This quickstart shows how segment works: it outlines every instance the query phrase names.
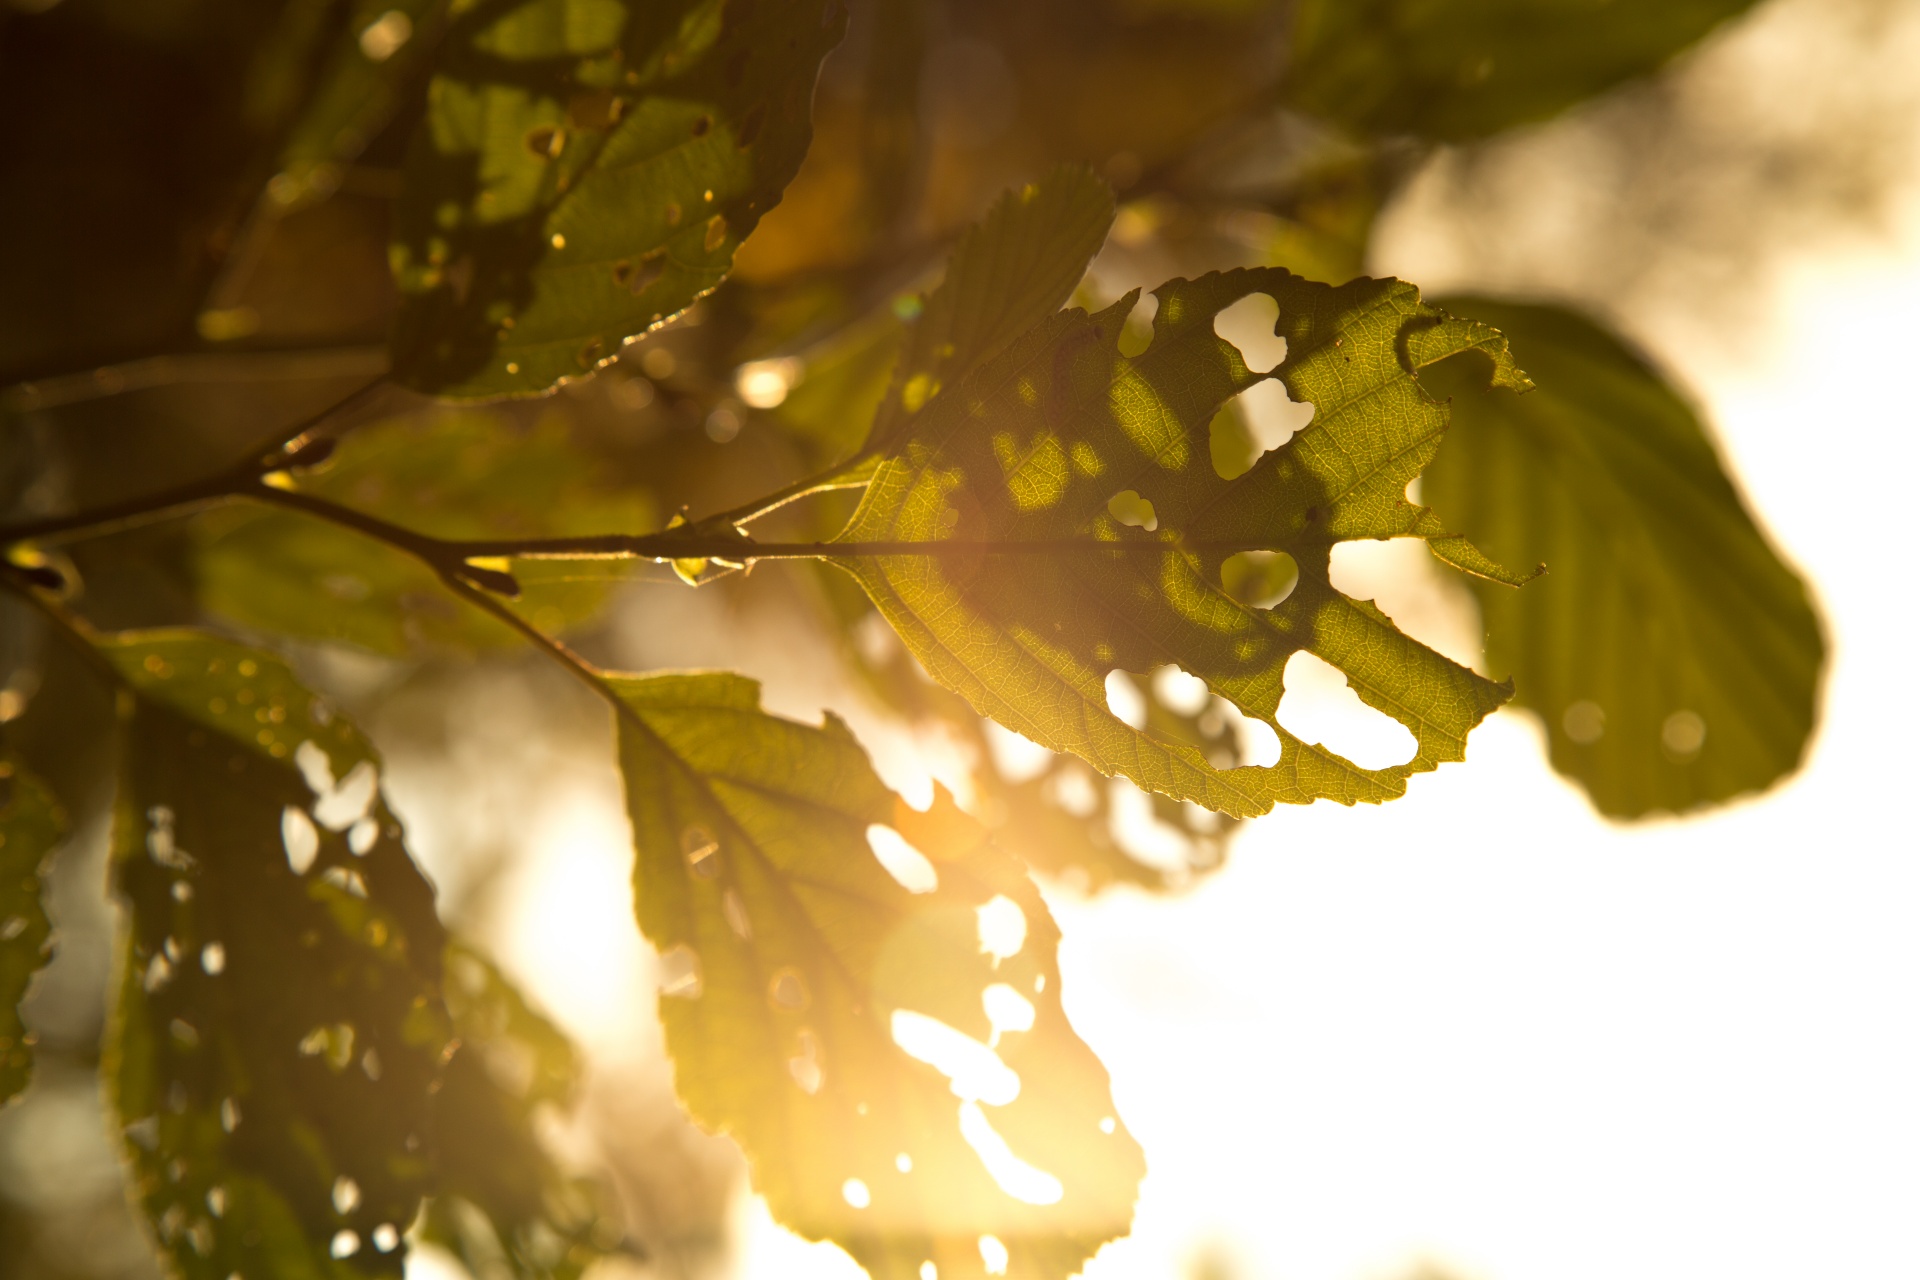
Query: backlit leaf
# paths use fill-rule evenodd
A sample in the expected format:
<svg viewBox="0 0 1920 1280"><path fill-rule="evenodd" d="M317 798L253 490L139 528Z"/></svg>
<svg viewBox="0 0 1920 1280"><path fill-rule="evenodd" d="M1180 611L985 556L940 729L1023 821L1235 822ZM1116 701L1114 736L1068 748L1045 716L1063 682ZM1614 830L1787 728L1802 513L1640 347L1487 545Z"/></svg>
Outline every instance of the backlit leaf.
<svg viewBox="0 0 1920 1280"><path fill-rule="evenodd" d="M31 1072L31 1046L18 1007L34 974L50 960L50 924L42 900L41 865L63 834L66 822L56 801L41 781L23 769L13 758L0 754L0 1105L10 1100L26 1088Z"/></svg>
<svg viewBox="0 0 1920 1280"><path fill-rule="evenodd" d="M395 374L420 390L464 397L535 393L599 367L628 339L671 316L714 287L729 269L736 248L775 202L799 165L810 137L810 101L819 62L840 38L846 19L836 0L679 0L651 6L632 0L525 0L513 5L473 5L452 20L427 91L427 116L408 163L392 257L404 301L395 338Z"/></svg>
<svg viewBox="0 0 1920 1280"><path fill-rule="evenodd" d="M456 942L448 947L446 997L458 1043L433 1097L432 1150L441 1175L424 1223L423 1238L450 1250L476 1278L494 1275L501 1264L522 1280L575 1280L592 1261L620 1249L619 1235L601 1216L596 1188L559 1170L536 1134L536 1114L543 1108L568 1109L573 1103L580 1068L575 1050L564 1034L533 1009L492 963L467 943Z"/></svg>
<svg viewBox="0 0 1920 1280"><path fill-rule="evenodd" d="M593 455L580 449L557 417L525 430L489 412L471 410L394 419L349 432L325 468L296 475L300 490L365 510L392 509L399 521L420 532L444 538L528 537L637 531L658 524L647 494L631 486L618 492L601 482ZM401 552L317 519L257 506L234 506L205 515L194 526L201 547L194 561L202 600L214 612L244 626L280 634L341 641L396 655L421 649L494 647L517 642L512 632L454 599L431 570ZM608 597L608 584L571 581L531 587L520 605L537 625L555 632L593 617Z"/></svg>
<svg viewBox="0 0 1920 1280"><path fill-rule="evenodd" d="M1007 1276L1061 1278L1077 1272L1102 1242L1126 1232L1143 1164L1140 1150L1117 1120L1103 1067L1072 1031L1061 1008L1056 926L1022 870L941 793L931 812L915 812L886 789L841 721L814 728L764 714L754 682L727 673L612 678L624 708L616 721L636 845L635 887L641 928L663 957L662 1015L681 1097L698 1122L739 1140L776 1217L806 1237L837 1241L878 1278L910 1280L930 1261L945 1280L981 1276L1001 1248Z"/></svg>
<svg viewBox="0 0 1920 1280"><path fill-rule="evenodd" d="M305 690L275 657L198 632L121 634L101 647L125 679L123 770L114 835L115 881L129 912L119 999L105 1067L141 1207L176 1273L188 1280L229 1280L229 1276L318 1277L401 1276L406 1231L431 1185L429 1092L450 1032L438 990L443 940L430 889L401 846L399 826L379 797L377 758L356 731Z"/></svg>
<svg viewBox="0 0 1920 1280"><path fill-rule="evenodd" d="M1444 304L1500 326L1541 384L1525 398L1486 393L1478 370L1437 369L1431 379L1454 396L1454 427L1424 480L1426 498L1496 554L1547 562L1551 573L1518 594L1475 584L1487 624L1489 665L1514 677L1519 703L1542 714L1554 767L1581 782L1601 811L1617 818L1688 809L1768 786L1798 766L1814 723L1825 644L1805 586L1756 526L1694 410L1644 360L1592 321L1556 308L1464 298Z"/></svg>
<svg viewBox="0 0 1920 1280"><path fill-rule="evenodd" d="M924 313L914 322L868 443L883 446L941 387L956 383L1022 333L1059 310L1078 285L1089 261L1100 250L1115 216L1111 189L1084 167L1062 165L1038 183L1003 194L982 220L962 236L942 282L926 300Z"/></svg>
<svg viewBox="0 0 1920 1280"><path fill-rule="evenodd" d="M1301 0L1285 97L1301 109L1365 132L1414 135L1447 142L1471 139L1551 116L1626 79L1649 73L1723 21L1752 7L1752 0L1440 0Z"/></svg>
<svg viewBox="0 0 1920 1280"><path fill-rule="evenodd" d="M1501 385L1525 387L1497 330L1445 315L1401 281L1361 279L1334 289L1274 268L1171 281L1160 289L1150 346L1131 357L1119 345L1134 294L1092 317L1075 308L1046 321L929 405L891 447L841 543L946 543L920 555L849 551L835 560L854 574L931 675L1011 730L1156 791L1240 818L1264 812L1276 802L1377 801L1400 795L1409 774L1464 757L1466 733L1510 693L1403 636L1374 605L1339 594L1327 578L1331 546L1355 538L1418 537L1457 568L1519 582L1403 495L1439 444L1447 411L1420 388L1418 369L1465 350L1491 360ZM1142 674L1175 663L1252 718L1275 727L1283 749L1277 765L1219 769L1196 746L1128 725L1108 710L1104 679L1114 669ZM1303 649L1339 668L1362 700L1403 724L1417 744L1405 763L1364 769L1277 726L1286 660ZM1221 479L1210 457L1208 426L1230 397L1267 378L1278 378L1294 400L1316 405L1313 422L1234 480ZM1272 297L1287 358L1257 375L1213 328L1216 313L1254 292ZM1299 575L1283 600L1264 608L1231 595L1232 556L1255 550L1289 555ZM1122 498L1153 513L1154 533L1122 523L1109 507Z"/></svg>

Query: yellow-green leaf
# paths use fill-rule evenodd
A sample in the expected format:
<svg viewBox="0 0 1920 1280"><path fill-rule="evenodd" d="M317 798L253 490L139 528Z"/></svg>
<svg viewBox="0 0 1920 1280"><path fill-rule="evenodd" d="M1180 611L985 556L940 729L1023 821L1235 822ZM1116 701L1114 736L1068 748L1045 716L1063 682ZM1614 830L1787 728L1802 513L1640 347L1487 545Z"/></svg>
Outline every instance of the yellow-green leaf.
<svg viewBox="0 0 1920 1280"><path fill-rule="evenodd" d="M523 0L509 5L473 5L453 19L427 89L427 116L410 152L392 254L403 303L394 343L396 376L419 389L462 398L537 393L610 361L625 341L670 317L719 284L741 242L780 197L809 144L812 90L820 61L840 38L846 19L836 0L677 0L653 6L630 0Z"/></svg>
<svg viewBox="0 0 1920 1280"><path fill-rule="evenodd" d="M1379 134L1411 134L1442 141L1462 141L1548 117L1621 81L1652 71L1721 22L1752 7L1753 0L1443 0L1301 0L1284 94L1293 105L1356 129Z"/></svg>
<svg viewBox="0 0 1920 1280"><path fill-rule="evenodd" d="M661 954L665 984L660 1007L681 1097L699 1123L739 1140L776 1218L808 1238L834 1240L883 1280L918 1278L930 1262L942 1278L983 1277L994 1260L1011 1276L1062 1280L1129 1225L1143 1160L1115 1113L1104 1068L1072 1031L1061 1008L1056 926L1023 871L942 794L930 812L916 812L886 789L841 721L814 728L764 714L754 682L727 673L611 678L620 700L619 747L636 841L635 891L641 928Z"/></svg>
<svg viewBox="0 0 1920 1280"><path fill-rule="evenodd" d="M64 814L45 785L10 756L0 753L0 1105L19 1094L29 1082L32 1063L31 1041L19 1014L19 1005L34 974L50 960L50 923L42 901L41 864L65 832Z"/></svg>
<svg viewBox="0 0 1920 1280"><path fill-rule="evenodd" d="M1463 298L1443 304L1500 326L1541 383L1525 398L1487 393L1478 370L1436 369L1431 380L1454 396L1454 427L1424 480L1426 498L1495 553L1548 563L1550 574L1518 594L1475 584L1487 625L1489 664L1515 678L1518 702L1543 716L1554 767L1582 783L1600 811L1616 818L1690 809L1768 786L1798 766L1815 721L1825 643L1805 586L1755 524L1693 408L1647 362L1591 320L1557 308Z"/></svg>
<svg viewBox="0 0 1920 1280"><path fill-rule="evenodd" d="M198 632L120 634L100 647L124 678L122 776L114 829L115 883L129 911L119 995L105 1068L140 1204L170 1265L186 1280L228 1280L232 1275L335 1279L402 1275L405 1233L432 1185L430 1092L450 1030L438 990L443 940L429 887L403 850L398 824L379 798L378 761L364 740L270 655Z"/></svg>
<svg viewBox="0 0 1920 1280"><path fill-rule="evenodd" d="M1268 268L1171 281L1160 289L1150 346L1126 356L1120 342L1134 294L1095 316L1073 309L1042 323L930 404L894 442L846 531L837 562L854 574L932 676L1017 733L1169 796L1242 818L1283 802L1387 800L1403 792L1407 775L1464 757L1466 733L1511 693L1405 637L1378 608L1335 591L1327 575L1333 544L1359 538L1420 537L1449 564L1507 582L1520 582L1404 495L1441 440L1447 410L1420 388L1419 369L1467 350L1491 360L1501 385L1526 387L1496 329L1445 315L1401 281L1361 279L1335 289ZM1219 769L1194 745L1127 724L1108 710L1104 680L1114 668L1141 674L1175 663L1246 714L1275 727L1283 749L1277 765ZM1417 744L1406 763L1367 769L1294 737L1276 723L1287 659L1303 649L1339 668L1362 700L1404 724ZM1311 424L1235 479L1223 479L1212 464L1208 427L1228 399L1269 377L1316 410ZM1255 292L1272 298L1287 357L1260 375L1213 328L1218 312ZM1236 599L1226 579L1232 557L1247 551L1284 552L1298 568L1290 595L1266 607ZM1119 499L1152 512L1153 533L1121 522L1111 508Z"/></svg>

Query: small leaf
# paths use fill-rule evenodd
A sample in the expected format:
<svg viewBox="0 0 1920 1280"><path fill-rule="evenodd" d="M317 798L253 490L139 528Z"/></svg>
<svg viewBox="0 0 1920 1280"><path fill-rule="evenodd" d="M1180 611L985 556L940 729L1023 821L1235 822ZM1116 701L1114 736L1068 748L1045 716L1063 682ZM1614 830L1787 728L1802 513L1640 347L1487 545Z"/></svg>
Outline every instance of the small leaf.
<svg viewBox="0 0 1920 1280"><path fill-rule="evenodd" d="M123 773L114 830L115 882L129 910L119 1001L104 1067L134 1173L135 1191L163 1251L186 1280L228 1280L228 1276L400 1277L405 1253L402 1237L432 1185L429 1096L450 1031L438 991L443 940L428 885L402 848L398 824L379 798L378 760L356 730L307 692L276 657L203 634L174 631L121 634L101 647L125 679Z"/></svg>
<svg viewBox="0 0 1920 1280"><path fill-rule="evenodd" d="M11 756L0 754L0 1105L9 1101L27 1087L32 1067L31 1041L19 1014L19 1005L34 974L52 958L49 943L51 928L42 900L41 865L64 833L65 817L47 787Z"/></svg>
<svg viewBox="0 0 1920 1280"><path fill-rule="evenodd" d="M564 1034L533 1009L498 969L471 945L457 941L448 946L446 996L459 1046L448 1061L433 1100L432 1147L440 1178L425 1220L423 1238L450 1250L474 1276L491 1275L495 1259L505 1259L513 1275L524 1280L575 1280L595 1259L628 1250L601 1212L598 1189L584 1180L569 1179L556 1165L536 1133L541 1108L568 1109L573 1105L579 1070L576 1052Z"/></svg>
<svg viewBox="0 0 1920 1280"><path fill-rule="evenodd" d="M629 532L653 527L657 520L644 491L633 485L616 492L605 480L600 459L579 444L555 416L525 430L490 412L472 410L405 417L368 425L347 435L325 467L295 475L298 489L361 509L392 509L415 530L443 538L527 537ZM493 648L518 642L508 629L453 598L429 569L399 551L316 519L255 506L233 506L203 515L193 526L199 546L194 562L201 600L209 610L242 626L279 634L342 641L379 652L399 654L434 648ZM594 617L609 596L606 584L567 582L535 586L528 581L524 610L543 630L558 631ZM480 573L480 584L504 594L515 575Z"/></svg>
<svg viewBox="0 0 1920 1280"><path fill-rule="evenodd" d="M1089 262L1102 247L1114 218L1113 191L1087 168L1069 165L1056 168L1038 183L1003 194L982 220L960 238L943 281L926 300L924 311L914 323L869 437L869 446L885 445L941 388L959 381L1022 333L1059 310L1079 283Z"/></svg>
<svg viewBox="0 0 1920 1280"><path fill-rule="evenodd" d="M427 92L427 116L408 159L392 261L404 299L394 342L396 376L418 389L462 398L537 393L598 368L626 341L671 317L716 286L730 267L735 249L774 204L800 164L810 137L810 100L820 61L843 34L845 14L832 0L678 0L659 6L628 0L522 0L518 4L473 6L453 19Z"/></svg>
<svg viewBox="0 0 1920 1280"><path fill-rule="evenodd" d="M1419 387L1418 369L1464 350L1490 359L1503 386L1526 387L1497 330L1446 316L1402 282L1361 279L1336 289L1266 268L1171 281L1160 288L1151 344L1140 355L1122 355L1120 340L1135 294L1093 317L1073 309L1040 324L928 406L891 447L840 542L849 547L836 561L853 573L931 675L1007 728L1153 790L1239 818L1264 812L1276 802L1377 801L1400 795L1410 774L1464 757L1466 733L1511 693L1403 636L1375 606L1340 595L1327 578L1332 545L1355 538L1422 537L1440 557L1468 571L1520 582L1403 495L1438 445L1447 413ZM1104 680L1113 669L1142 674L1170 662L1197 676L1240 711L1275 728L1283 747L1278 765L1220 770L1194 745L1127 724L1108 710ZM1418 750L1405 764L1368 770L1290 735L1275 722L1287 659L1304 648L1340 668L1362 700L1412 731ZM1236 479L1222 480L1210 458L1208 426L1230 398L1268 377L1282 381L1292 399L1316 405L1313 422ZM1212 327L1220 310L1255 292L1274 299L1287 358L1258 375ZM1254 549L1291 555L1300 576L1290 595L1267 608L1233 598L1221 574L1232 555ZM1131 528L1115 517L1113 502L1130 494L1150 505L1155 518ZM858 543L933 543L926 554L861 553Z"/></svg>
<svg viewBox="0 0 1920 1280"><path fill-rule="evenodd" d="M831 717L818 729L765 715L754 682L727 673L610 678L623 706L616 723L636 843L635 894L642 930L660 953L665 980L661 1010L681 1096L698 1122L738 1139L777 1218L804 1236L837 1241L878 1278L909 1280L931 1262L943 1278L984 1276L981 1237L992 1236L1006 1248L1009 1276L1063 1278L1078 1271L1101 1243L1126 1232L1144 1162L1116 1116L1103 1067L1069 1027L1060 1003L1056 926L1023 872L943 795L923 814L888 793L843 723Z"/></svg>
<svg viewBox="0 0 1920 1280"><path fill-rule="evenodd" d="M1640 357L1589 319L1552 307L1460 298L1444 305L1499 325L1540 378L1540 389L1524 397L1486 394L1477 371L1441 367L1428 380L1454 396L1454 426L1424 481L1427 498L1496 553L1547 561L1551 573L1519 593L1474 584L1487 622L1490 666L1514 674L1518 702L1543 716L1554 767L1583 784L1598 809L1615 818L1687 810L1768 786L1797 767L1814 724L1825 646L1805 585L1756 526L1694 410Z"/></svg>
<svg viewBox="0 0 1920 1280"><path fill-rule="evenodd" d="M1285 96L1294 106L1358 130L1379 134L1409 134L1440 141L1463 141L1545 118L1624 80L1651 72L1720 23L1751 8L1755 0L1619 0L1602 4L1570 4L1557 0L1306 0L1299 6Z"/></svg>

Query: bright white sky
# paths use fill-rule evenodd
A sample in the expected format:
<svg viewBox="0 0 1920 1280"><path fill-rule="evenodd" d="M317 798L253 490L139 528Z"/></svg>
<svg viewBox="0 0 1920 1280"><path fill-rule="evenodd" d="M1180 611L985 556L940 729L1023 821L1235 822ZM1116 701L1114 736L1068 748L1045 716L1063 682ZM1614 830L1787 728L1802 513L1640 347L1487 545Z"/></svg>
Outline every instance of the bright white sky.
<svg viewBox="0 0 1920 1280"><path fill-rule="evenodd" d="M1834 642L1823 724L1804 773L1776 792L1700 819L1611 827L1548 768L1532 722L1503 712L1473 735L1469 761L1414 780L1406 800L1380 808L1286 810L1247 826L1223 872L1175 900L1125 893L1059 902L1067 1010L1112 1070L1119 1106L1151 1161L1134 1234L1096 1259L1088 1280L1170 1280L1210 1253L1246 1280L1388 1280L1424 1261L1473 1280L1791 1280L1920 1276L1920 849L1912 801L1914 589L1908 522L1920 459L1920 201L1910 201L1889 238L1774 251L1755 345L1663 343L1661 356L1707 407L1731 465L1777 542L1812 581ZM590 770L548 827L503 950L560 1016L614 1060L648 1052L646 961L626 914L624 829L612 780ZM743 1205L741 1274L790 1280L862 1274L831 1246L805 1246ZM1436 244L1387 228L1382 265L1437 290L1471 282ZM1438 614L1428 591L1425 625L1456 632L1470 623Z"/></svg>

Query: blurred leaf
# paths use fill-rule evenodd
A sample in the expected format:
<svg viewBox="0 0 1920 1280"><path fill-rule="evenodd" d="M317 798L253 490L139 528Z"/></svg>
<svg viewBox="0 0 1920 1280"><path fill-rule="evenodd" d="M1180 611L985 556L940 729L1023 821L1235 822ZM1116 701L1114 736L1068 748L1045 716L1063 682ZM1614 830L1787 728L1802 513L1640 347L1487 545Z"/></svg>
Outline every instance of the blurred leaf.
<svg viewBox="0 0 1920 1280"><path fill-rule="evenodd" d="M1651 72L1720 23L1751 8L1755 0L1431 0L1300 0L1285 96L1291 105L1363 132L1414 135L1440 141L1464 141L1549 117L1624 80Z"/></svg>
<svg viewBox="0 0 1920 1280"><path fill-rule="evenodd" d="M983 1234L1005 1246L1009 1276L1062 1277L1075 1273L1103 1242L1127 1231L1143 1158L1117 1120L1102 1065L1070 1029L1060 1004L1056 926L1023 872L941 793L930 813L917 813L885 789L844 724L831 717L818 729L762 713L756 683L728 673L612 678L624 706L616 722L636 844L635 884L641 928L660 953L665 985L660 1009L682 1099L697 1120L740 1141L777 1219L810 1239L833 1239L882 1280L916 1278L930 1261L944 1278L983 1276Z"/></svg>
<svg viewBox="0 0 1920 1280"><path fill-rule="evenodd" d="M339 181L338 166L355 158L397 109L410 82L421 73L433 54L435 28L445 21L446 0L347 0L344 11L308 2L289 4L282 23L332 9L339 26L313 89L280 145L279 171L269 189L269 197L283 209L329 194Z"/></svg>
<svg viewBox="0 0 1920 1280"><path fill-rule="evenodd" d="M810 100L820 61L844 32L844 13L833 0L683 0L652 6L629 0L526 0L512 5L477 5L458 15L441 48L428 95L428 116L413 146L397 220L393 262L404 300L395 338L396 376L421 390L462 397L536 393L601 366L629 339L681 310L720 282L743 240L793 177L810 137Z"/></svg>
<svg viewBox="0 0 1920 1280"><path fill-rule="evenodd" d="M1511 694L1401 634L1375 606L1339 594L1327 578L1332 544L1357 538L1419 537L1456 568L1518 582L1403 494L1438 446L1447 411L1420 390L1416 370L1464 350L1492 359L1501 385L1525 387L1497 330L1446 316L1403 282L1362 279L1336 289L1267 268L1172 281L1160 287L1151 346L1124 356L1119 342L1136 294L1091 317L1076 308L1039 325L930 404L892 445L841 542L953 542L951 549L916 555L846 554L835 560L854 574L931 675L1011 730L1161 793L1239 818L1263 813L1276 802L1381 801L1402 794L1408 775L1463 757L1467 732ZM1277 766L1217 770L1196 746L1132 727L1108 711L1104 680L1113 668L1141 674L1176 663L1246 714L1275 727L1284 750ZM1406 764L1369 770L1294 737L1275 722L1288 657L1305 648L1342 670L1361 699L1411 730L1418 750ZM1234 480L1223 480L1211 464L1207 427L1230 397L1267 378L1280 379L1293 400L1317 405L1313 422ZM1267 374L1254 374L1212 325L1218 311L1256 292L1274 299L1288 355ZM1264 609L1231 597L1220 576L1231 555L1254 549L1290 554L1300 577L1287 598ZM1109 509L1126 496L1154 512L1157 532L1127 527Z"/></svg>
<svg viewBox="0 0 1920 1280"><path fill-rule="evenodd" d="M1426 497L1496 554L1546 562L1549 574L1518 594L1474 584L1485 616L1491 667L1513 675L1519 703L1542 714L1555 769L1581 782L1600 811L1615 817L1684 811L1768 786L1798 766L1813 726L1825 648L1806 587L1756 526L1694 410L1639 356L1591 320L1556 308L1460 297L1443 304L1501 327L1541 384L1525 397L1485 394L1477 370L1435 370L1433 385L1454 395L1454 426L1424 481Z"/></svg>
<svg viewBox="0 0 1920 1280"><path fill-rule="evenodd" d="M913 324L867 443L883 447L942 387L956 384L1026 330L1058 311L1072 294L1107 235L1114 218L1113 194L1106 184L1082 166L1060 166L1036 184L1003 194L980 222L961 237L942 282L926 300L924 313Z"/></svg>
<svg viewBox="0 0 1920 1280"><path fill-rule="evenodd" d="M32 1067L31 1041L19 1014L19 1005L34 974L52 957L49 942L51 927L42 900L41 865L64 833L66 821L56 801L44 784L9 755L0 755L0 1105L9 1101L27 1087Z"/></svg>
<svg viewBox="0 0 1920 1280"><path fill-rule="evenodd" d="M908 328L891 305L844 327L801 358L801 377L771 416L790 435L802 442L821 467L846 458L855 452L870 430L881 401L886 396Z"/></svg>
<svg viewBox="0 0 1920 1280"><path fill-rule="evenodd" d="M601 460L575 442L558 414L527 430L486 411L428 413L372 425L346 435L326 467L297 476L300 489L369 512L393 511L410 528L443 538L522 537L643 531L658 524L646 495L630 486L613 490ZM202 600L209 610L244 626L281 634L342 641L396 655L428 646L467 649L514 644L513 632L451 597L431 570L392 548L315 519L250 506L221 509L195 522L202 547L196 561ZM609 585L575 576L530 590L520 606L543 630L559 631L592 618L607 600Z"/></svg>
<svg viewBox="0 0 1920 1280"><path fill-rule="evenodd" d="M438 990L443 939L428 885L402 848L399 825L379 798L379 763L363 737L304 689L276 657L197 632L122 633L101 646L131 688L122 699L125 743L114 835L115 881L129 911L119 998L105 1066L140 1204L174 1269L184 1278L401 1276L405 1231L431 1187L429 1095L450 1030Z"/></svg>
<svg viewBox="0 0 1920 1280"><path fill-rule="evenodd" d="M559 1170L536 1135L536 1114L541 1107L571 1108L580 1069L575 1050L564 1034L533 1009L492 963L469 944L457 941L448 946L446 997L459 1047L448 1061L433 1100L433 1152L441 1175L424 1223L423 1238L450 1250L476 1278L505 1272L523 1280L575 1280L591 1262L620 1249L619 1235L601 1216L596 1188Z"/></svg>

